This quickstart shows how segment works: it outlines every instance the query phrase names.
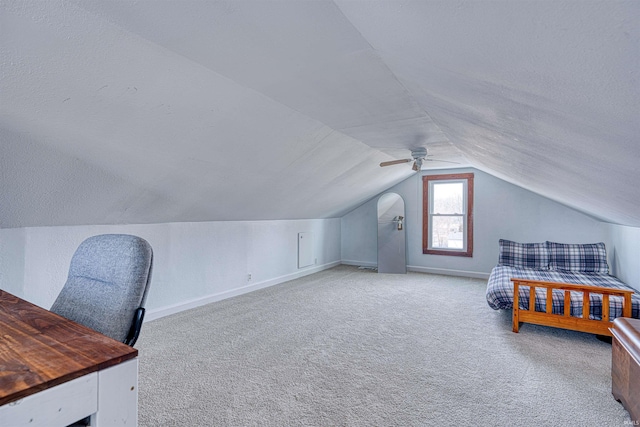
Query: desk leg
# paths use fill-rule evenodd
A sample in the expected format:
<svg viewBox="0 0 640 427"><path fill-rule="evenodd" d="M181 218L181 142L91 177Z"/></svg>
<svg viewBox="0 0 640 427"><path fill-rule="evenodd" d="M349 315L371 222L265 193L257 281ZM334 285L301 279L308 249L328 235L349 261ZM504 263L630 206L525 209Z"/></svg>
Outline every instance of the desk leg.
<svg viewBox="0 0 640 427"><path fill-rule="evenodd" d="M138 360L136 358L98 372L98 411L91 418L91 425L96 427L137 426L138 410Z"/></svg>

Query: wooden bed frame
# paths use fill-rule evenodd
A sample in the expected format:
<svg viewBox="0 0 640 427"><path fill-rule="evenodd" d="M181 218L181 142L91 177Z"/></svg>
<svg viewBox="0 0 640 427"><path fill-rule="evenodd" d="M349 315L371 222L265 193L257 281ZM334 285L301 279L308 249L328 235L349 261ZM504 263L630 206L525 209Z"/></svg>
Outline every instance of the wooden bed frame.
<svg viewBox="0 0 640 427"><path fill-rule="evenodd" d="M613 336L609 329L612 325L609 314L609 296L623 296L623 304L622 317L631 317L632 309L631 296L635 291L621 289L593 286L512 278L511 280L514 284L513 313L513 332L518 333L520 322L548 326L608 336ZM590 293L602 294L602 320L589 319L590 311ZM571 304L570 297L570 291L577 291L583 293L582 317L574 317L570 315ZM553 302L552 295L554 289L564 291L564 314L552 314L552 308ZM535 311L535 296L537 287L546 288L546 312ZM527 310L519 309L519 286L529 286L530 290L529 297L529 306Z"/></svg>

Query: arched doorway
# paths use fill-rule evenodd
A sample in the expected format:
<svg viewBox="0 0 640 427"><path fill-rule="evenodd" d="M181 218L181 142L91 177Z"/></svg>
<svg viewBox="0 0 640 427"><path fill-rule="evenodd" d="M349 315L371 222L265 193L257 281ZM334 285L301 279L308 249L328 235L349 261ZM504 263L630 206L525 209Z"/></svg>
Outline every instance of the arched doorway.
<svg viewBox="0 0 640 427"><path fill-rule="evenodd" d="M378 273L387 273L402 274L406 273L406 242L404 222L405 216L405 208L404 201L401 196L395 193L388 193L381 196L378 200L377 208L378 218Z"/></svg>

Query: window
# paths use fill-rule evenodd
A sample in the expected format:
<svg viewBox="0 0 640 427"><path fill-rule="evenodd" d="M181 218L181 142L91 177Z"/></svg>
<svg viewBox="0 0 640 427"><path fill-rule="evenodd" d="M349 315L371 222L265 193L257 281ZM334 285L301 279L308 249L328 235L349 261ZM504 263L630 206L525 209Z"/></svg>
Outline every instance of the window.
<svg viewBox="0 0 640 427"><path fill-rule="evenodd" d="M462 174L432 175L423 176L423 254L462 256L471 257L473 250L473 182L474 176L471 172Z"/></svg>

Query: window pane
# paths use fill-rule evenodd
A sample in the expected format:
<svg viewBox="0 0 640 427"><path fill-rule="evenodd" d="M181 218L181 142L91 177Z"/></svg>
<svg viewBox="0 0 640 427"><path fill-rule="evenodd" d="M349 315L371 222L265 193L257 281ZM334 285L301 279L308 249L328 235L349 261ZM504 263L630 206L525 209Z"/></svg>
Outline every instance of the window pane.
<svg viewBox="0 0 640 427"><path fill-rule="evenodd" d="M463 237L464 232L463 221L463 216L432 216L432 227L431 231L432 235L432 248L453 249L463 249Z"/></svg>
<svg viewBox="0 0 640 427"><path fill-rule="evenodd" d="M432 213L441 214L463 214L463 182L456 182L454 183L433 183L433 204Z"/></svg>

